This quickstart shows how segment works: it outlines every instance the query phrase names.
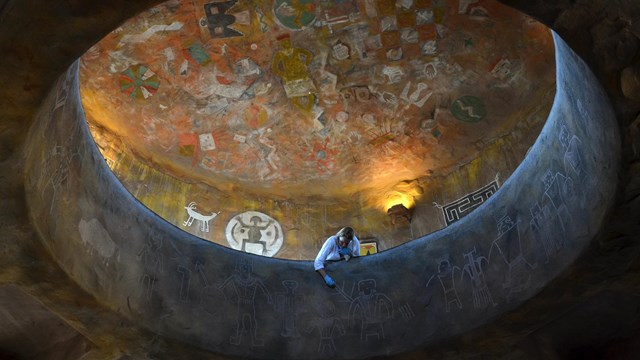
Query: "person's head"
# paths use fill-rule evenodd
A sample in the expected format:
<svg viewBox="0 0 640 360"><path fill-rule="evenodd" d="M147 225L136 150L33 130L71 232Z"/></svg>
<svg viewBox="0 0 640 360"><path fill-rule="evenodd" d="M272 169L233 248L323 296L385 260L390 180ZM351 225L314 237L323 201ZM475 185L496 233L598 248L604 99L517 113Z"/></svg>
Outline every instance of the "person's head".
<svg viewBox="0 0 640 360"><path fill-rule="evenodd" d="M354 232L353 228L349 227L344 227L336 234L337 238L338 245L343 248L348 246L354 236Z"/></svg>

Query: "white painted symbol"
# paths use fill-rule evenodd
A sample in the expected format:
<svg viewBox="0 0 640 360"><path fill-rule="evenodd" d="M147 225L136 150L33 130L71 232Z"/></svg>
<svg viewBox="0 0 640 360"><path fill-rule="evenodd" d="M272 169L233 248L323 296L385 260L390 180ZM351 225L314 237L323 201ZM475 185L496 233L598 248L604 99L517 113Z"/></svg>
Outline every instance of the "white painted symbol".
<svg viewBox="0 0 640 360"><path fill-rule="evenodd" d="M319 315L311 320L309 325L306 329L307 333L311 333L316 329L320 334L320 340L317 352L327 357L333 357L336 355L337 351L334 340L336 334L344 336L346 333L342 320L336 316L336 312L335 305L329 301L314 303L314 307Z"/></svg>
<svg viewBox="0 0 640 360"><path fill-rule="evenodd" d="M504 80L511 75L511 73L512 63L507 59L501 59L494 67L491 71L492 76L501 80Z"/></svg>
<svg viewBox="0 0 640 360"><path fill-rule="evenodd" d="M373 18L378 16L377 10L376 7L375 0L365 0L364 5L365 3L365 12L369 18Z"/></svg>
<svg viewBox="0 0 640 360"><path fill-rule="evenodd" d="M451 304L455 304L458 309L462 309L462 304L457 293L455 281L455 271L460 269L459 267L451 265L448 259L444 258L438 260L438 273L431 276L426 285L427 289L434 278L437 278L439 282L444 295L445 307L446 312L450 312Z"/></svg>
<svg viewBox="0 0 640 360"><path fill-rule="evenodd" d="M533 231L535 237L542 243L546 257L545 263L548 263L552 255L559 251L564 247L563 236L564 235L562 231L557 231L554 225L555 215L552 210L552 206L549 201L543 201L541 205L537 200L530 209L531 217L530 226Z"/></svg>
<svg viewBox="0 0 640 360"><path fill-rule="evenodd" d="M425 55L435 55L437 52L437 45L435 40L430 40L425 42L422 46L422 54Z"/></svg>
<svg viewBox="0 0 640 360"><path fill-rule="evenodd" d="M459 5L458 13L460 14L464 14L467 12L469 5L473 4L478 2L478 0L460 0Z"/></svg>
<svg viewBox="0 0 640 360"><path fill-rule="evenodd" d="M499 219L497 224L498 232L498 236L493 242L489 252L489 261L491 263L493 249L498 250L493 255L498 256L498 260L502 260L507 267L507 271L503 285L503 289L508 289L507 302L510 302L512 295L524 291L529 287L531 276L530 271L536 268L537 264L532 264L527 261L523 254L519 229L519 221L513 221L508 214Z"/></svg>
<svg viewBox="0 0 640 360"><path fill-rule="evenodd" d="M393 302L383 293L378 292L375 279L366 279L358 281L358 294L351 303L349 310L349 317L351 328L360 328L360 339L362 343L368 341L370 337L375 337L378 341L385 340L384 327L384 323L393 318Z"/></svg>
<svg viewBox="0 0 640 360"><path fill-rule="evenodd" d="M176 21L169 25L154 25L149 28L141 34L130 35L124 35L120 41L120 45L127 43L139 43L144 42L156 33L160 32L180 30L184 25L180 22Z"/></svg>
<svg viewBox="0 0 640 360"><path fill-rule="evenodd" d="M161 250L163 243L161 238L156 239L148 237L145 245L138 253L136 257L142 261L144 271L142 276L139 281L139 289L140 295L148 301L150 301L152 297L155 284L164 272L164 258Z"/></svg>
<svg viewBox="0 0 640 360"><path fill-rule="evenodd" d="M478 118L478 119L482 118L482 116L475 113L473 105L466 106L462 101L458 100L456 100L457 105L459 106L460 110L465 111L469 117Z"/></svg>
<svg viewBox="0 0 640 360"><path fill-rule="evenodd" d="M226 230L226 237L229 244L234 249L270 257L274 256L281 248L284 240L282 228L278 222L266 214L254 211L247 211L231 219L227 225Z"/></svg>
<svg viewBox="0 0 640 360"><path fill-rule="evenodd" d="M394 16L385 16L387 17L383 17L380 21L380 25L381 31L385 32L389 31L393 31L397 30L397 18Z"/></svg>
<svg viewBox="0 0 640 360"><path fill-rule="evenodd" d="M425 65L423 69L423 72L425 76L429 79L433 79L437 76L438 72L436 66L437 65L433 62L425 64Z"/></svg>
<svg viewBox="0 0 640 360"><path fill-rule="evenodd" d="M236 305L236 325L235 334L230 336L230 343L233 345L241 345L245 339L245 345L249 346L249 340L252 347L264 346L264 341L258 330L256 296L261 294L266 298L268 305L273 303L271 295L261 279L253 272L253 263L249 260L243 260L237 264L233 274L226 279L223 284L219 286L226 298L230 301L235 301Z"/></svg>
<svg viewBox="0 0 640 360"><path fill-rule="evenodd" d="M210 133L206 133L204 134L200 134L199 136L199 140L200 146L203 151L215 150L216 146L215 141L212 134Z"/></svg>
<svg viewBox="0 0 640 360"><path fill-rule="evenodd" d="M484 272L482 268L482 264L483 260L488 265L488 259L483 256L476 256L476 248L467 253L463 253L463 257L467 260L468 264L464 265L461 280L464 279L464 275L467 274L471 280L473 301L475 310L485 308L490 305L497 306L498 304L494 302L486 281Z"/></svg>
<svg viewBox="0 0 640 360"><path fill-rule="evenodd" d="M417 84L415 89L410 95L409 92L411 85L411 80L405 86L400 96L400 98L406 101L407 103L412 104L420 108L424 105L427 100L432 96L433 92L425 92L429 88L426 84L421 82Z"/></svg>
<svg viewBox="0 0 640 360"><path fill-rule="evenodd" d="M406 43L417 43L419 39L419 35L417 31L414 29L402 29L401 34L401 39Z"/></svg>
<svg viewBox="0 0 640 360"><path fill-rule="evenodd" d="M189 66L188 60L184 60L181 64L179 71L180 75L184 75L183 76L187 75L188 68Z"/></svg>
<svg viewBox="0 0 640 360"><path fill-rule="evenodd" d="M405 321L409 321L411 319L415 317L415 313L411 307L409 303L405 303L405 304L399 307L398 309L402 316Z"/></svg>
<svg viewBox="0 0 640 360"><path fill-rule="evenodd" d="M95 218L88 221L83 220L82 218L78 226L81 238L84 244L89 247L88 252L92 254L94 250L99 254L107 267L109 265L109 261L113 256L117 250L117 246L113 241L107 231L99 221Z"/></svg>
<svg viewBox="0 0 640 360"><path fill-rule="evenodd" d="M404 75L402 68L393 66L384 66L382 70L382 73L388 77L388 82L386 83L391 84L396 83L400 81Z"/></svg>
<svg viewBox="0 0 640 360"><path fill-rule="evenodd" d="M421 9L416 11L416 25L420 25L429 24L433 23L434 19L434 13L432 9Z"/></svg>
<svg viewBox="0 0 640 360"><path fill-rule="evenodd" d="M399 0L396 2L396 6L400 6L404 9L407 10L411 9L414 3L414 0Z"/></svg>
<svg viewBox="0 0 640 360"><path fill-rule="evenodd" d="M211 213L211 215L206 215L199 213L195 211L197 203L191 202L185 208L189 216L187 220L183 222L183 226L191 226L194 220L200 221L201 226L201 230L205 232L210 232L209 221L216 217L220 213Z"/></svg>

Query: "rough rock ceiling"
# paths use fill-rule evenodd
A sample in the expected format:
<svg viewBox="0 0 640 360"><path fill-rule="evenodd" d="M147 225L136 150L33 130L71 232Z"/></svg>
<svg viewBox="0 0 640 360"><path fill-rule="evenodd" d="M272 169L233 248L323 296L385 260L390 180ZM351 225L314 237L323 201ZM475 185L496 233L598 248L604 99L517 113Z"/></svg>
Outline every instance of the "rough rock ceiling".
<svg viewBox="0 0 640 360"><path fill-rule="evenodd" d="M115 134L141 159L164 168L175 177L203 181L218 188L237 189L293 197L309 196L346 197L360 190L384 191L405 180L447 173L453 166L473 159L484 144L510 133L524 116L523 110L539 100L554 85L553 43L546 27L493 1L399 0L287 1L174 1L163 3L128 21L89 50L82 58L82 94L87 117L97 130Z"/></svg>

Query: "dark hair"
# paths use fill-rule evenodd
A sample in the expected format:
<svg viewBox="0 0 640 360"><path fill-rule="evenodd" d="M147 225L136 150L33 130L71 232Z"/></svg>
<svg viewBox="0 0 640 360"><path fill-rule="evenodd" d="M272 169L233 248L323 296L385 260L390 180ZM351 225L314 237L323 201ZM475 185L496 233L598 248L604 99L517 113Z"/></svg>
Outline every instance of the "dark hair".
<svg viewBox="0 0 640 360"><path fill-rule="evenodd" d="M343 236L350 240L353 240L354 235L354 231L353 228L349 227L345 227L338 231L338 232L336 235L339 237Z"/></svg>

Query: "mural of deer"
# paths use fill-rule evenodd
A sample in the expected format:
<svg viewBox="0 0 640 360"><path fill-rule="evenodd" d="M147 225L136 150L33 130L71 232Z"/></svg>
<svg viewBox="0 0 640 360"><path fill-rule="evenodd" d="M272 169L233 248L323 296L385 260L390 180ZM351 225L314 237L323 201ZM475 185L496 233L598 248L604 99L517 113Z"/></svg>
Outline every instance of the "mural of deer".
<svg viewBox="0 0 640 360"><path fill-rule="evenodd" d="M216 217L220 212L215 213L211 213L211 215L205 215L200 213L196 211L196 202L191 202L185 208L189 216L187 220L183 222L183 226L191 226L194 220L200 221L201 227L200 227L203 232L210 232L209 221Z"/></svg>

